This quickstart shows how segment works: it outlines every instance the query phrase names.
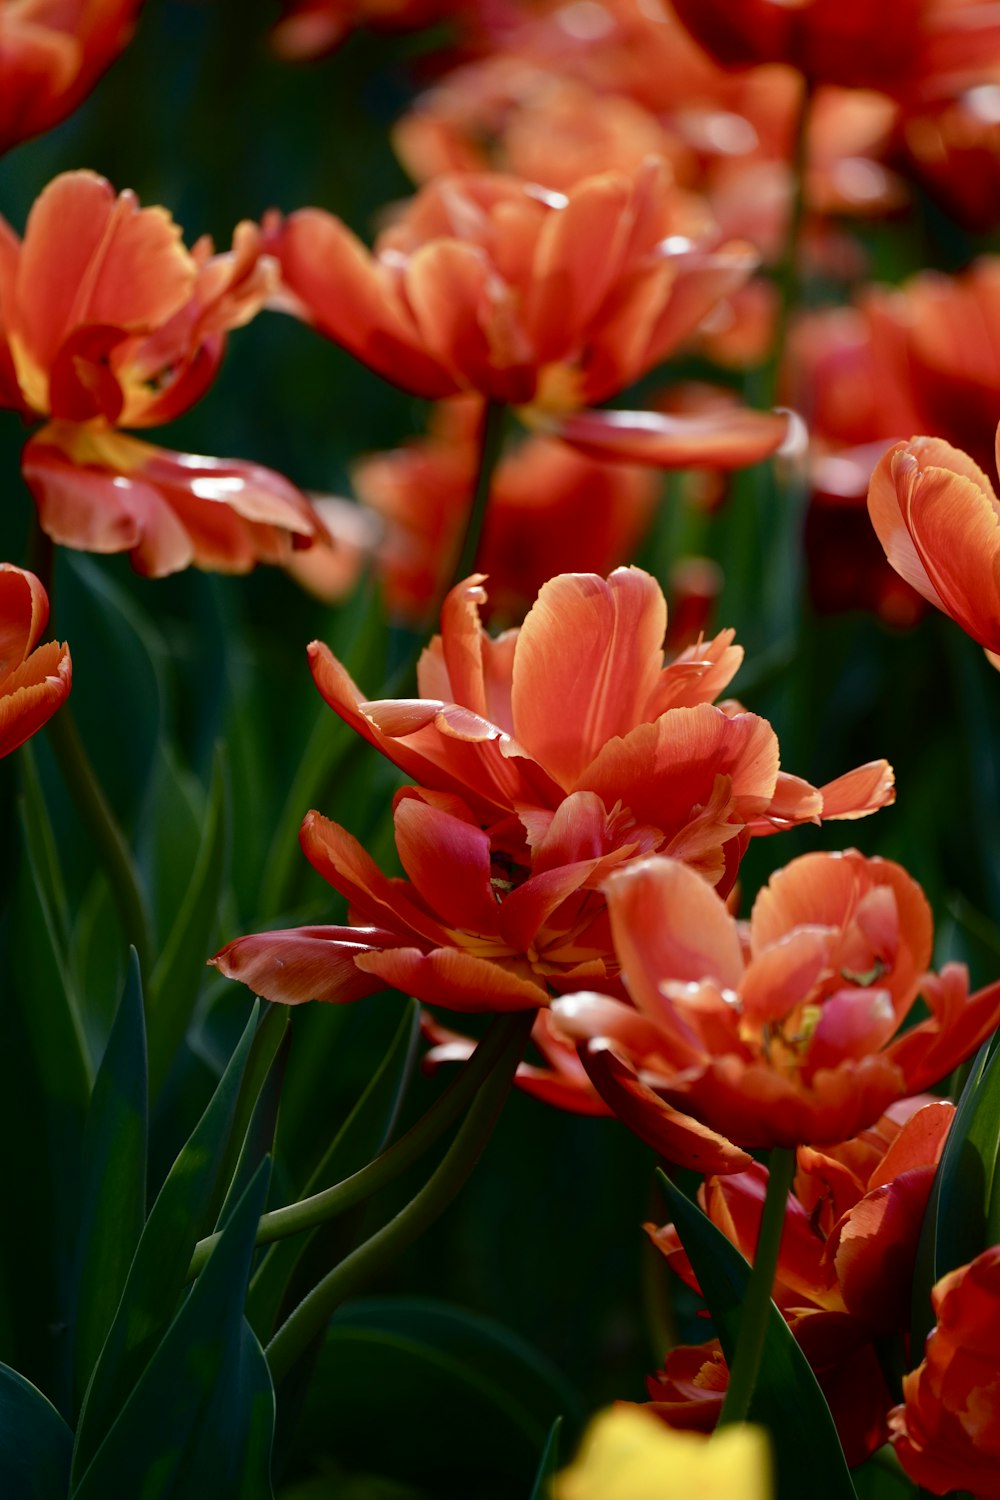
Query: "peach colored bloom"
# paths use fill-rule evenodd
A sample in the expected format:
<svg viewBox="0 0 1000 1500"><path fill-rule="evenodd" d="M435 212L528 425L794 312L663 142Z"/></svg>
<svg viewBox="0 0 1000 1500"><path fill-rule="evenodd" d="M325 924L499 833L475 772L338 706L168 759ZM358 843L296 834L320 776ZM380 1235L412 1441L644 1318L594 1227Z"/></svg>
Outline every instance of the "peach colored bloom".
<svg viewBox="0 0 1000 1500"><path fill-rule="evenodd" d="M38 642L46 626L49 610L48 599L42 584L34 575L11 564L0 564L0 758L11 753L43 726L66 698L70 690L72 670L68 646L53 642L39 647Z"/></svg>
<svg viewBox="0 0 1000 1500"><path fill-rule="evenodd" d="M872 476L868 504L872 523L892 567L923 597L954 620L990 652L1000 651L1000 506L991 481L969 455L938 438L920 437L895 445L881 459Z"/></svg>
<svg viewBox="0 0 1000 1500"><path fill-rule="evenodd" d="M432 399L468 390L524 409L528 421L564 439L614 456L668 467L700 462L739 468L778 449L786 434L785 416L744 410L721 421L671 422L654 414L581 411L611 396L672 353L717 302L746 281L757 260L751 246L738 241L717 245L706 212L666 182L662 160L648 159L636 172L594 175L562 195L500 174L454 174L425 187L380 236L371 255L339 219L316 208L269 220L264 239L281 264L284 287L279 301L396 385Z"/></svg>
<svg viewBox="0 0 1000 1500"><path fill-rule="evenodd" d="M716 893L677 859L645 858L612 875L605 885L615 949L632 1007L599 994L567 996L552 1004L557 1026L581 1045L581 1056L599 1092L630 1128L669 1157L674 1131L685 1129L688 1115L740 1147L751 1149L842 1141L876 1120L895 1100L929 1087L967 1057L1000 1022L1000 982L970 996L965 967L949 963L938 976L926 972L932 937L931 915L920 888L898 865L850 852L805 855L775 874L754 903L745 947L738 925ZM927 1000L930 1017L901 1031L919 993Z"/></svg>
<svg viewBox="0 0 1000 1500"><path fill-rule="evenodd" d="M1000 1500L1000 1246L994 1246L940 1280L931 1293L937 1324L928 1337L923 1362L903 1380L904 1403L889 1414L893 1446L906 1474L925 1491L941 1496L954 1490L969 1492L977 1500Z"/></svg>
<svg viewBox="0 0 1000 1500"><path fill-rule="evenodd" d="M106 69L130 39L142 0L5 0L0 10L0 153L51 128L77 108Z"/></svg>
<svg viewBox="0 0 1000 1500"><path fill-rule="evenodd" d="M156 576L194 564L243 572L260 559L277 561L322 529L304 498L287 480L257 465L168 452L122 434L119 429L153 426L176 418L204 393L219 368L228 330L247 322L260 307L273 280L273 267L260 252L259 232L250 223L238 226L231 251L215 256L207 238L186 251L177 227L163 208L140 209L130 192L117 196L106 180L90 172L70 172L54 179L32 206L23 242L0 220L0 404L49 422L27 443L22 464L45 531L57 542L99 552L129 551L138 570Z"/></svg>

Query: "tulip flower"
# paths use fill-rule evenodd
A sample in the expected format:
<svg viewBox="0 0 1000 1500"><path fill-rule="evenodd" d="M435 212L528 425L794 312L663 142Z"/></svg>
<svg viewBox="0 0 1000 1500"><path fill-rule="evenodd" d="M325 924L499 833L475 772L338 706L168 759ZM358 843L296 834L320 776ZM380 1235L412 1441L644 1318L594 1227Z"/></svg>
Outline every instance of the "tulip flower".
<svg viewBox="0 0 1000 1500"><path fill-rule="evenodd" d="M923 1362L903 1380L904 1403L890 1413L891 1441L905 1473L924 1490L936 1496L963 1490L978 1500L1000 1500L1000 1246L994 1246L940 1280L930 1293L937 1324L928 1337Z"/></svg>
<svg viewBox="0 0 1000 1500"><path fill-rule="evenodd" d="M10 754L41 728L56 711L70 691L72 670L69 648L56 642L37 645L48 620L49 608L47 595L40 581L31 573L10 564L0 564L0 757Z"/></svg>
<svg viewBox="0 0 1000 1500"><path fill-rule="evenodd" d="M352 31L361 26L371 26L380 30L416 30L448 17L451 12L462 12L465 0L283 0L284 13L271 32L271 44L277 56L290 61L301 61L320 57L334 50Z"/></svg>
<svg viewBox="0 0 1000 1500"><path fill-rule="evenodd" d="M483 596L478 576L453 590L444 604L441 632L421 658L418 684L442 697L366 703L334 657L322 646L310 653L317 683L331 707L421 786L402 791L395 807L397 850L411 884L388 881L347 831L310 812L299 838L312 865L350 902L352 926L258 934L231 942L212 962L269 999L293 1004L310 997L339 1002L388 984L450 1009L536 1008L580 984L613 995L646 1035L647 1023L625 1005L601 889L615 868L661 848L699 869L695 879L731 883L749 838L823 816L859 816L892 799L891 771L880 761L819 789L778 771L777 739L767 722L732 705L713 707L711 701L728 682L742 659L729 631L689 648L664 667L665 601L654 579L632 567L609 576L565 575L546 583L522 627L493 639L483 633L476 610Z"/></svg>
<svg viewBox="0 0 1000 1500"><path fill-rule="evenodd" d="M600 994L568 995L552 1003L555 1023L578 1042L588 1073L610 1107L637 1134L669 1158L687 1160L690 1118L724 1142L749 1150L843 1141L874 1122L894 1101L933 1085L963 1060L1000 1024L1000 982L969 996L965 966L948 963L939 975L927 973L932 937L931 915L920 888L897 864L849 852L804 855L776 873L753 905L746 948L736 922L716 893L680 861L659 857L637 860L605 883L613 940L631 1006ZM929 1017L901 1030L919 993L928 1001Z"/></svg>
<svg viewBox="0 0 1000 1500"><path fill-rule="evenodd" d="M1000 58L1000 21L990 0L886 0L876 11L864 0L810 0L804 4L777 4L772 0L673 0L674 9L693 37L723 66L742 68L768 62L784 62L798 69L812 82L829 82L852 88L870 88L899 97L936 93L987 76Z"/></svg>
<svg viewBox="0 0 1000 1500"><path fill-rule="evenodd" d="M990 652L1000 651L1000 505L990 479L967 454L938 438L920 437L893 446L881 459L872 475L868 501L870 518L890 564L924 599L949 616Z"/></svg>
<svg viewBox="0 0 1000 1500"><path fill-rule="evenodd" d="M371 255L340 220L315 208L267 220L264 243L280 262L284 286L275 304L294 312L393 383L419 395L436 398L470 390L522 409L527 423L592 452L667 467L706 462L738 468L772 454L788 435L785 415L742 410L708 422L582 410L605 400L672 353L719 301L744 283L758 261L752 247L738 240L718 245L705 210L667 182L663 162L653 157L631 174L611 173L586 178L563 195L501 174L457 174L434 181L420 192L380 236Z"/></svg>
<svg viewBox="0 0 1000 1500"><path fill-rule="evenodd" d="M0 156L13 146L51 128L75 110L130 39L142 0L21 0L7 0L0 12Z"/></svg>
<svg viewBox="0 0 1000 1500"><path fill-rule="evenodd" d="M830 1404L849 1465L861 1464L888 1439L887 1418L892 1399L881 1369L875 1341L889 1335L905 1336L909 1329L912 1273L922 1222L935 1172L955 1112L952 1103L925 1095L902 1101L862 1136L829 1148L799 1147L795 1194L788 1197L772 1296L807 1356ZM710 1431L716 1423L728 1385L729 1369L716 1340L700 1346L680 1346L669 1353L662 1371L647 1381L651 1409L671 1426ZM698 1192L703 1210L749 1261L754 1257L768 1177L767 1169L756 1162L744 1172L709 1178ZM700 1290L674 1226L646 1226L653 1242L687 1286Z"/></svg>
<svg viewBox="0 0 1000 1500"><path fill-rule="evenodd" d="M98 552L129 551L137 570L156 577L190 565L242 572L259 560L280 561L323 529L303 496L287 480L258 465L169 452L119 431L156 425L176 418L204 393L219 367L228 330L247 322L260 306L273 279L273 266L261 255L258 231L248 223L238 226L231 251L215 256L207 238L186 251L177 227L163 208L141 209L128 191L116 197L109 183L91 172L73 172L54 178L32 207L23 242L0 220L0 404L19 411L26 420L49 419L26 446L22 463L43 530L58 543Z"/></svg>
<svg viewBox="0 0 1000 1500"><path fill-rule="evenodd" d="M671 1432L642 1411L623 1404L603 1412L591 1422L574 1463L552 1481L553 1500L768 1500L773 1493L767 1438L762 1429L739 1424L708 1440L693 1434Z"/></svg>

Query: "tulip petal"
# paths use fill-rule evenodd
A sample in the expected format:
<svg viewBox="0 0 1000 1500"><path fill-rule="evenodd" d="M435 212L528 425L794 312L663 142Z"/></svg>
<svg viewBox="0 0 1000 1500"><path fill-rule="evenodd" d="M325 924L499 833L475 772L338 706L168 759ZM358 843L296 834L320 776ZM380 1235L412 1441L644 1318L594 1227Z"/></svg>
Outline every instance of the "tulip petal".
<svg viewBox="0 0 1000 1500"><path fill-rule="evenodd" d="M412 995L423 1003L460 1011L491 1012L529 1009L547 1004L548 995L540 980L529 979L496 962L480 958L468 950L450 947L434 949L427 954L416 948L399 948L369 953L358 958L358 968L379 978L382 983Z"/></svg>
<svg viewBox="0 0 1000 1500"><path fill-rule="evenodd" d="M587 410L542 419L544 430L583 453L598 459L616 459L659 468L706 467L716 469L742 468L759 462L775 453L789 436L789 419L787 414L740 409L685 415L672 415L651 411Z"/></svg>
<svg viewBox="0 0 1000 1500"><path fill-rule="evenodd" d="M379 979L358 969L354 961L358 955L407 941L394 932L379 928L322 926L264 932L234 939L208 961L226 977L240 981L266 1000L295 1005L312 1000L336 1003L351 1002L383 987Z"/></svg>

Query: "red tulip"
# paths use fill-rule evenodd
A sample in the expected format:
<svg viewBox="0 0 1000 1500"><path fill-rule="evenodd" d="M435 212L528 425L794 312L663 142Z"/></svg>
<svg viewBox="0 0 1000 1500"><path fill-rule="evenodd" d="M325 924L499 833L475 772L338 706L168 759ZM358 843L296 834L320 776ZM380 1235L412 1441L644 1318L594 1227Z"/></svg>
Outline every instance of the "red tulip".
<svg viewBox="0 0 1000 1500"><path fill-rule="evenodd" d="M633 1008L599 995L570 995L552 1003L557 1025L581 1044L581 1057L603 1098L629 1127L668 1156L673 1133L689 1115L730 1142L747 1149L842 1141L872 1123L893 1101L932 1085L968 1056L1000 1022L1000 982L969 997L965 968L949 963L938 976L924 972L931 954L932 918L919 886L896 864L848 852L800 857L775 875L753 904L746 952L736 922L717 895L685 865L661 857L639 860L611 877L606 886L614 946ZM901 1031L919 993L927 1000L931 1016Z"/></svg>
<svg viewBox="0 0 1000 1500"><path fill-rule="evenodd" d="M924 1490L939 1496L957 1490L969 1492L977 1500L1000 1500L1000 1246L994 1246L939 1281L931 1293L937 1324L928 1337L923 1362L903 1380L904 1403L889 1414L893 1446L906 1474Z"/></svg>
<svg viewBox="0 0 1000 1500"><path fill-rule="evenodd" d="M228 330L247 322L259 308L273 280L273 267L260 253L259 233L249 223L237 227L232 250L215 256L207 238L187 252L177 227L163 208L140 209L130 192L116 197L107 181L86 171L58 176L40 195L29 216L23 242L0 220L0 402L31 418L51 419L27 444L23 470L37 502L42 526L58 542L95 551L129 551L138 570L159 576L190 564L243 572L259 559L280 560L323 529L303 496L288 481L257 465L167 452L123 435L118 429L154 426L177 417L202 395L218 371Z"/></svg>
<svg viewBox="0 0 1000 1500"><path fill-rule="evenodd" d="M31 573L9 564L0 564L0 757L5 756L20 746L48 721L70 692L72 669L68 646L53 642L39 647L38 642L46 626L49 611L48 598L40 581Z"/></svg>
<svg viewBox="0 0 1000 1500"><path fill-rule="evenodd" d="M0 155L23 140L46 131L70 114L93 88L98 79L130 39L142 0L7 0L0 13Z"/></svg>

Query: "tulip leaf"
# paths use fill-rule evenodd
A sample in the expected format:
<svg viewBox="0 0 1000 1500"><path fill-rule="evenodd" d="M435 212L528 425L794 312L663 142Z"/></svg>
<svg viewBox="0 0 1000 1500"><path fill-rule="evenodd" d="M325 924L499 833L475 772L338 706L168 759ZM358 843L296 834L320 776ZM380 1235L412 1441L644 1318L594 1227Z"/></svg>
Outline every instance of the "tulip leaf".
<svg viewBox="0 0 1000 1500"><path fill-rule="evenodd" d="M74 1346L76 1405L79 1405L113 1319L145 1221L148 1126L146 1050L142 987L138 956L132 948L126 983L93 1091L84 1135L83 1158L83 1188L78 1246L79 1279L75 1313Z"/></svg>
<svg viewBox="0 0 1000 1500"><path fill-rule="evenodd" d="M270 1497L268 1436L262 1373L255 1357L260 1348L247 1337L243 1303L257 1226L267 1192L271 1162L263 1162L198 1277L71 1494L73 1500L105 1500L112 1495L141 1495L144 1500L185 1500L194 1495L246 1495ZM249 1488L242 1487L249 1455L263 1469Z"/></svg>
<svg viewBox="0 0 1000 1500"><path fill-rule="evenodd" d="M555 1418L550 1429L542 1455L530 1500L549 1500L551 1479L555 1476L559 1462L559 1439L562 1420L561 1416Z"/></svg>
<svg viewBox="0 0 1000 1500"><path fill-rule="evenodd" d="M226 779L222 751L217 753L201 844L186 896L149 982L150 1086L154 1097L158 1094L191 1018L213 949L225 869L228 834Z"/></svg>
<svg viewBox="0 0 1000 1500"><path fill-rule="evenodd" d="M174 1313L176 1301L186 1281L194 1247L218 1191L224 1150L232 1127L241 1081L256 1027L259 1006L255 1003L251 1017L205 1112L170 1171L153 1206L138 1245L120 1303L90 1383L79 1422L74 1457L74 1480L80 1477L130 1390L135 1386Z"/></svg>
<svg viewBox="0 0 1000 1500"><path fill-rule="evenodd" d="M561 1411L576 1429L583 1417L579 1398L567 1381L531 1346L494 1321L432 1299L362 1299L341 1308L333 1318L316 1365L295 1441L303 1453L327 1453L350 1470L368 1470L376 1453L382 1476L427 1485L431 1492L478 1494L484 1478L506 1481L503 1493L530 1495L538 1470L539 1456ZM406 1400L393 1404L393 1443L385 1444L386 1379L391 1370L392 1389L406 1391Z"/></svg>
<svg viewBox="0 0 1000 1500"><path fill-rule="evenodd" d="M44 1395L23 1377L4 1365L0 1365L0 1494L7 1500L66 1500L73 1440L70 1428Z"/></svg>
<svg viewBox="0 0 1000 1500"><path fill-rule="evenodd" d="M289 1010L285 1005L268 1005L254 1039L241 1086L222 1182L230 1183L218 1220L218 1228L223 1225L264 1156L272 1153L278 1109L291 1035Z"/></svg>
<svg viewBox="0 0 1000 1500"><path fill-rule="evenodd" d="M808 1493L810 1500L854 1500L855 1493L834 1422L813 1371L777 1308L772 1303L760 1371L747 1418L768 1428L774 1446L778 1483L778 1500L797 1500ZM750 1265L720 1229L662 1173L658 1173L678 1234L694 1270L728 1363L732 1363L739 1333L740 1319L750 1274Z"/></svg>
<svg viewBox="0 0 1000 1500"><path fill-rule="evenodd" d="M393 1037L376 1072L303 1188L301 1196L313 1194L355 1173L376 1157L391 1138L416 1058L420 1033L418 1002L409 999ZM247 1315L263 1337L271 1336L286 1290L310 1244L321 1238L329 1248L329 1234L324 1231L307 1236L296 1235L271 1247L253 1278ZM327 1269L332 1262L327 1254Z"/></svg>
<svg viewBox="0 0 1000 1500"><path fill-rule="evenodd" d="M914 1364L923 1357L924 1339L934 1323L929 1294L934 1284L948 1272L972 1260L981 1250L996 1240L1000 1226L1000 1194L997 1190L996 1174L1000 1133L1000 1048L988 1041L981 1047L971 1067L935 1176L923 1224L914 1271L912 1317L912 1349Z"/></svg>

